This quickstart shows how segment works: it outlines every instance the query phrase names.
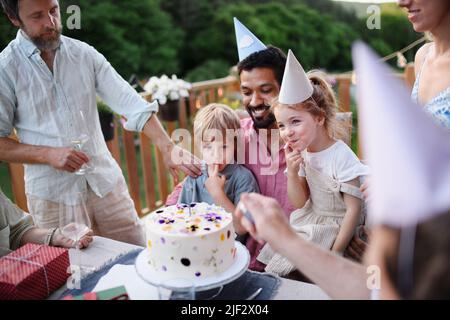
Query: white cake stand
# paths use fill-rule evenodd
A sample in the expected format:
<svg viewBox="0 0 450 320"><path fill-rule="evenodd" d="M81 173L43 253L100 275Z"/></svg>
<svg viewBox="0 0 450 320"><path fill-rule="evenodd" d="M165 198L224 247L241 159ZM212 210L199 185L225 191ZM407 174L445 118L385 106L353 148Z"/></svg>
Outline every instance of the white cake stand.
<svg viewBox="0 0 450 320"><path fill-rule="evenodd" d="M203 291L213 289L229 283L237 279L247 270L250 260L250 256L246 247L239 242L235 241L236 253L236 257L234 263L225 271L219 275L202 278L189 279L194 283L196 291ZM146 282L154 286L159 286L162 281L168 280L167 273L159 272L155 271L148 266L148 250L143 250L136 259L135 266L137 274ZM177 286L176 282L172 288L167 288L173 290L182 289L183 285Z"/></svg>

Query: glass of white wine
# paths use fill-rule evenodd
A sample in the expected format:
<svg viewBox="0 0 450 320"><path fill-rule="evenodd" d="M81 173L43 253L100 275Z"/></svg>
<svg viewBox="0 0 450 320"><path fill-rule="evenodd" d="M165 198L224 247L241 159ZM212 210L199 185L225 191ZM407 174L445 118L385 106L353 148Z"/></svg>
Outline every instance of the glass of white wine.
<svg viewBox="0 0 450 320"><path fill-rule="evenodd" d="M173 278L161 282L157 287L158 289L158 294L159 300L195 300L195 284L190 280L182 278Z"/></svg>
<svg viewBox="0 0 450 320"><path fill-rule="evenodd" d="M83 236L91 230L91 223L88 212L86 202L87 204L87 192L62 192L59 203L59 228L63 236L75 242L76 255L79 259L77 267L82 271L90 271L91 267L82 263L82 254L80 248L80 241Z"/></svg>
<svg viewBox="0 0 450 320"><path fill-rule="evenodd" d="M71 145L74 150L86 153L87 151L86 144L89 142L90 138L88 134L88 128L87 130L86 120L83 111L79 110L79 118L78 118L81 128L81 132L79 132L75 135L71 137L70 142ZM81 168L74 173L81 176L94 171L93 165L89 163L86 163L81 166Z"/></svg>
<svg viewBox="0 0 450 320"><path fill-rule="evenodd" d="M70 143L71 143L73 149L77 151L84 152L85 152L84 148L86 144L89 140L89 136L86 134L81 134L75 138L71 139ZM75 174L80 175L84 175L87 173L92 172L94 168L88 163L86 163L82 165L80 169L75 172Z"/></svg>

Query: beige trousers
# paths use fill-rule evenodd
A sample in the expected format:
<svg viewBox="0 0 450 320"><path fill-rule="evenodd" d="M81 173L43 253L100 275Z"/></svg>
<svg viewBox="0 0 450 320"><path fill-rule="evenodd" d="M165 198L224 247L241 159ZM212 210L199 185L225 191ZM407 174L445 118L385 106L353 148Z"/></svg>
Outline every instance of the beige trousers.
<svg viewBox="0 0 450 320"><path fill-rule="evenodd" d="M114 189L103 198L98 197L88 185L86 206L95 236L96 235L136 245L145 246L145 235L143 225L138 216L134 206L134 203L129 194L126 183L123 176L118 182ZM27 197L28 207L37 226L43 228L59 227L59 219L60 203L45 200L29 195Z"/></svg>

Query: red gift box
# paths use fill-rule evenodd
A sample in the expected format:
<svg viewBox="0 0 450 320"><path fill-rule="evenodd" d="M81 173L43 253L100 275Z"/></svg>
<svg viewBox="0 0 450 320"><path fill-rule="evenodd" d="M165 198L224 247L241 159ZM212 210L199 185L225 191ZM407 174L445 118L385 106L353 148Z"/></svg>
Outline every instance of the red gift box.
<svg viewBox="0 0 450 320"><path fill-rule="evenodd" d="M13 300L31 300L44 299L65 284L69 275L67 271L70 264L68 250L66 249L34 244L27 244L0 259L0 299Z"/></svg>

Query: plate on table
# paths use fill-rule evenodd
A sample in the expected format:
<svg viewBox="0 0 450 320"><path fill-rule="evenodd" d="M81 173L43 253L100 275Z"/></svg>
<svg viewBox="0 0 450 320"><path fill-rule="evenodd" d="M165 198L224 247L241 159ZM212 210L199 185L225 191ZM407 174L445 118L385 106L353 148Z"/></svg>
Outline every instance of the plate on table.
<svg viewBox="0 0 450 320"><path fill-rule="evenodd" d="M196 291L203 291L219 287L229 283L239 278L248 268L250 260L250 256L246 247L239 242L235 241L236 253L236 258L232 265L224 272L218 275L202 278L189 279L194 283ZM167 276L163 278L163 275L167 275L167 273L163 273L152 269L148 266L148 250L145 249L140 253L136 259L135 266L137 274L146 282L155 286L159 286L162 281L168 280ZM174 287L168 289L183 289L182 283L178 287L176 283L174 283Z"/></svg>

